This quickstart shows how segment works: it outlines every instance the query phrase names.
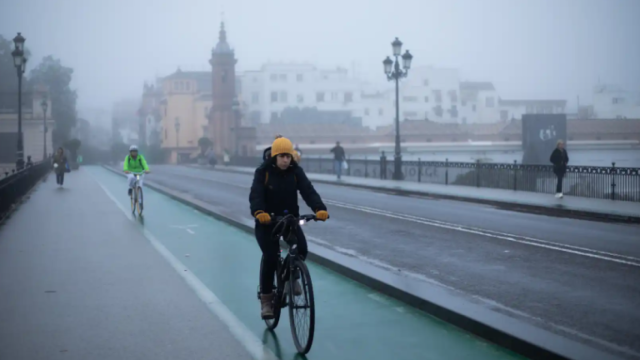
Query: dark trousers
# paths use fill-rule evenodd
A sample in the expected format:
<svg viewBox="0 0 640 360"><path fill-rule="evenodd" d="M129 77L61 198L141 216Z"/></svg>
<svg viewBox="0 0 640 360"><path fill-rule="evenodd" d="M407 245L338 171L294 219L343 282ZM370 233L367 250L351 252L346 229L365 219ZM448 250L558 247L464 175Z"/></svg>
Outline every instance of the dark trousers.
<svg viewBox="0 0 640 360"><path fill-rule="evenodd" d="M563 181L564 173L560 172L557 172L556 174L557 178L556 193L562 193Z"/></svg>
<svg viewBox="0 0 640 360"><path fill-rule="evenodd" d="M256 224L255 231L255 235L258 243L262 251L263 257L263 267L260 279L261 294L269 294L273 291L274 279L277 268L278 255L280 250L278 239L273 239L271 234L275 225L266 225ZM298 254L304 259L307 257L308 249L306 238L301 228L299 226L297 231L298 245Z"/></svg>
<svg viewBox="0 0 640 360"><path fill-rule="evenodd" d="M62 185L63 185L64 179L64 172L59 172L61 173L56 173L56 180L57 184Z"/></svg>

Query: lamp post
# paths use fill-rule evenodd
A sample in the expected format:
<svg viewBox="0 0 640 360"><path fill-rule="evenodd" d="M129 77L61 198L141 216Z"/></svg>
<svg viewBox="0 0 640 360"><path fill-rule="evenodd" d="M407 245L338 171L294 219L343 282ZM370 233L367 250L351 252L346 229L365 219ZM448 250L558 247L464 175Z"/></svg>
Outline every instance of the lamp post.
<svg viewBox="0 0 640 360"><path fill-rule="evenodd" d="M179 163L179 155L178 151L179 145L179 137L180 125L180 121L178 117L176 117L175 121L176 139L176 163Z"/></svg>
<svg viewBox="0 0 640 360"><path fill-rule="evenodd" d="M44 97L40 104L43 111L43 125L44 137L43 135L44 141L43 158L43 162L47 157L47 141L46 141L48 129L46 123L46 119L48 107L48 102Z"/></svg>
<svg viewBox="0 0 640 360"><path fill-rule="evenodd" d="M402 43L397 37L392 43L393 55L396 58L394 62L389 56L383 61L384 71L389 81L395 80L396 108L396 114L395 123L396 131L395 144L394 167L393 180L403 180L401 161L402 161L400 139L399 110L399 80L402 78L407 77L413 56L409 53L408 49L401 57L403 71L400 67L400 63L399 59L402 47Z"/></svg>
<svg viewBox="0 0 640 360"><path fill-rule="evenodd" d="M19 32L13 40L15 47L12 53L15 67L16 67L18 79L18 134L16 160L16 168L18 171L24 169L24 150L23 145L22 122L22 81L22 77L26 68L27 59L24 54L24 44L26 40Z"/></svg>

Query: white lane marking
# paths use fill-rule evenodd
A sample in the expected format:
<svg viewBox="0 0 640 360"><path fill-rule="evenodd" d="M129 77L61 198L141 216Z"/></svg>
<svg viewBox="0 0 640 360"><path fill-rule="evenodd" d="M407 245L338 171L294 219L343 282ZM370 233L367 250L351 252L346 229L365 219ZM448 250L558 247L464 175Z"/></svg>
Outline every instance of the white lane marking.
<svg viewBox="0 0 640 360"><path fill-rule="evenodd" d="M351 209L419 223L426 225L441 227L453 230L472 233L495 238L543 248L609 261L633 266L640 267L640 259L634 257L581 247L567 244L563 244L539 239L496 231L454 224L441 221L417 217L411 215L401 214L391 212L364 206L354 205L331 200L325 200L325 203L337 206ZM237 187L244 188L249 188L249 187L206 177L195 176L187 175L189 176Z"/></svg>
<svg viewBox="0 0 640 360"><path fill-rule="evenodd" d="M552 242L511 234L448 223L440 221L416 217L411 215L394 213L387 211L362 206L358 206L326 199L325 203L336 206L364 212L418 223L433 226L495 238L539 247L604 260L632 266L640 267L640 259L628 256L616 254L569 245L560 244Z"/></svg>
<svg viewBox="0 0 640 360"><path fill-rule="evenodd" d="M270 349L263 344L224 304L221 300L194 275L190 272L186 271L186 267L170 252L146 229L142 229L143 234L153 246L185 281L202 301L204 302L211 312L224 322L234 336L256 360L277 360L277 358ZM131 221L135 220L130 217L130 211L124 208L103 184L96 180L106 194L123 212Z"/></svg>
<svg viewBox="0 0 640 360"><path fill-rule="evenodd" d="M192 230L188 228L185 230L193 235L194 234L196 233Z"/></svg>

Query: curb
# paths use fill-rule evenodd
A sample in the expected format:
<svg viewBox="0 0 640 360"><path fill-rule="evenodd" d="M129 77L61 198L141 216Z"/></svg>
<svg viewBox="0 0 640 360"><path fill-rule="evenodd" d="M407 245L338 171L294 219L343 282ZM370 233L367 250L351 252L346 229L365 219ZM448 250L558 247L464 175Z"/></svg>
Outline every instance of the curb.
<svg viewBox="0 0 640 360"><path fill-rule="evenodd" d="M605 222L625 223L640 224L640 216L631 216L610 214L590 211L569 209L561 206L555 207L515 203L497 200L483 199L436 193L425 191L419 191L399 189L383 188L375 186L357 184L341 183L333 181L310 179L313 182L338 186L355 188L381 192L388 192L400 195L405 195L426 196L438 199L451 200L494 206L502 209L549 216ZM199 167L188 165L183 165L191 168L212 171L224 172L242 174L251 174L248 172L240 171L232 169Z"/></svg>
<svg viewBox="0 0 640 360"><path fill-rule="evenodd" d="M465 300L448 290L406 277L400 273L396 274L319 246L309 247L308 259L353 280L405 303L441 320L492 343L531 359L552 360L615 360L619 358L574 341L539 328ZM252 235L254 231L253 226L215 211L212 206L187 194L178 192L146 180L145 185L179 202ZM125 177L124 173L103 165L106 170Z"/></svg>
<svg viewBox="0 0 640 360"><path fill-rule="evenodd" d="M49 171L28 191L21 197L16 201L8 211L3 214L0 214L0 226L4 225L19 209L26 201L28 201L32 194L40 187L42 183L46 182L48 178L52 171Z"/></svg>

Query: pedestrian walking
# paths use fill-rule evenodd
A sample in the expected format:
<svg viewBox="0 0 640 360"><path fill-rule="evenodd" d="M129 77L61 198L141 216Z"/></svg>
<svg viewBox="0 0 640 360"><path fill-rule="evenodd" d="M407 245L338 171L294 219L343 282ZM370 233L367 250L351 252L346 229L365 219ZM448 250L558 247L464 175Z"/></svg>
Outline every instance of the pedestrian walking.
<svg viewBox="0 0 640 360"><path fill-rule="evenodd" d="M550 161L553 165L553 171L557 178L556 193L556 198L563 198L563 178L566 172L567 167L569 160L568 154L566 149L562 140L558 140L556 148L552 153L550 157Z"/></svg>
<svg viewBox="0 0 640 360"><path fill-rule="evenodd" d="M339 141L337 141L335 147L330 150L330 152L334 154L334 169L338 180L341 179L342 170L344 165L343 164L345 161L346 156L345 155L345 151L343 147L342 148Z"/></svg>
<svg viewBox="0 0 640 360"><path fill-rule="evenodd" d="M54 172L56 175L56 181L59 186L62 186L64 181L64 175L66 171L68 166L67 162L67 158L62 147L60 147L57 151L53 158L53 162Z"/></svg>

